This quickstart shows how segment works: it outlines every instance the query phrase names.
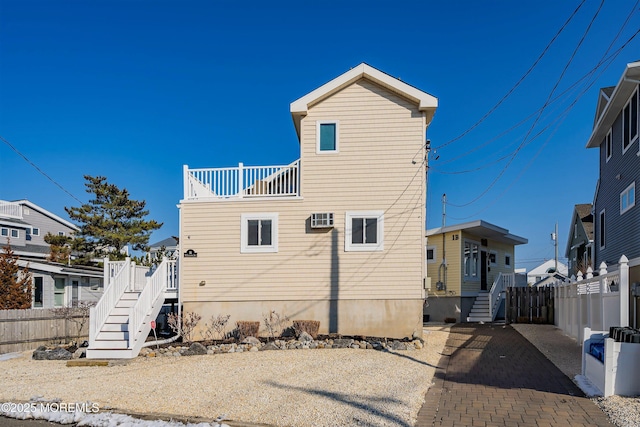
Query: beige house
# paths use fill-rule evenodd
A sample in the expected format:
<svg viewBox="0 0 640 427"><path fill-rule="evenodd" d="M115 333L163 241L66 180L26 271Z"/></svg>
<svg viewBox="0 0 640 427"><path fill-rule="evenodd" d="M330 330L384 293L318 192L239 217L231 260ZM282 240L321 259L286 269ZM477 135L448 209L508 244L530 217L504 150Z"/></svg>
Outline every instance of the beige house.
<svg viewBox="0 0 640 427"><path fill-rule="evenodd" d="M528 243L527 239L511 234L508 230L481 220L471 222L432 229L426 232L427 240L426 253L429 296L424 312L433 321L442 321L446 318L455 318L456 322L465 321L493 321L496 315L503 297L502 292L504 288L515 284L514 263L515 246Z"/></svg>
<svg viewBox="0 0 640 427"><path fill-rule="evenodd" d="M274 310L295 320L320 320L320 333L398 337L410 336L421 329L426 277L424 228L425 220L425 153L426 131L437 108L437 99L366 64L361 64L292 103L290 109L300 145L300 158L287 165L204 169L184 168L184 198L180 202L180 289L183 311L200 313L204 321L218 314L231 315L230 324L243 320L261 320L263 315Z"/></svg>

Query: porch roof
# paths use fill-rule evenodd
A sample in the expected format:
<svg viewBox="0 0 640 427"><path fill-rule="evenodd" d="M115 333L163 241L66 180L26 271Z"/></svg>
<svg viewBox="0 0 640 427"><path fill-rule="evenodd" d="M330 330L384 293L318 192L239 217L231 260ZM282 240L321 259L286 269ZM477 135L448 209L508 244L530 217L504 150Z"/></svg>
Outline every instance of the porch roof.
<svg viewBox="0 0 640 427"><path fill-rule="evenodd" d="M515 235L511 234L508 230L482 220L477 220L475 221L459 224L431 229L426 231L426 236L428 237L452 231L465 231L481 237L493 240L498 242L516 245L524 244L528 243L528 239Z"/></svg>

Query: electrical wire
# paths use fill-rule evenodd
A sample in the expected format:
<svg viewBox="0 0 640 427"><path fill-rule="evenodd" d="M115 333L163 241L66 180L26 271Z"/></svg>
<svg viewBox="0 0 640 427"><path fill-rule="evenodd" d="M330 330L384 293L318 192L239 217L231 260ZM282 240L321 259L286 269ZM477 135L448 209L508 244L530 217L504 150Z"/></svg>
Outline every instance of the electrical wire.
<svg viewBox="0 0 640 427"><path fill-rule="evenodd" d="M4 137L0 136L0 140L2 141L16 153L20 156L30 165L37 171L68 195L75 200L81 204L84 203L80 200L69 191L51 177L40 168L22 153L13 145L8 141Z"/></svg>

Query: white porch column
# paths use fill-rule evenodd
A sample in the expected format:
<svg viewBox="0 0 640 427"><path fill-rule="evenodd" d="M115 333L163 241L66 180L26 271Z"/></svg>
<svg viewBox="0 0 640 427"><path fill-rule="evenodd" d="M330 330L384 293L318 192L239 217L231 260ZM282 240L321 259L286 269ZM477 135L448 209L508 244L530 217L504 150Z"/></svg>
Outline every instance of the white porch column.
<svg viewBox="0 0 640 427"><path fill-rule="evenodd" d="M243 164L241 161L238 165L238 190L237 194L239 198L243 198L243 177L244 179L243 172ZM255 185L254 188L255 190Z"/></svg>

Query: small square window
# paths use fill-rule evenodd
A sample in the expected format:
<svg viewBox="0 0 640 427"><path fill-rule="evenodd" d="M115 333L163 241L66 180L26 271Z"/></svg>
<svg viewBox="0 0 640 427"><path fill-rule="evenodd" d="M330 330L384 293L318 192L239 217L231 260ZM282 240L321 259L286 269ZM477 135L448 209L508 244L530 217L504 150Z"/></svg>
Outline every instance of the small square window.
<svg viewBox="0 0 640 427"><path fill-rule="evenodd" d="M497 253L495 252L490 252L489 255L489 261L490 265L496 265L497 261Z"/></svg>
<svg viewBox="0 0 640 427"><path fill-rule="evenodd" d="M19 236L19 230L15 229L11 229L11 237L14 238L18 238Z"/></svg>
<svg viewBox="0 0 640 427"><path fill-rule="evenodd" d="M345 219L345 251L380 251L384 249L383 242L383 232L384 220L383 211L366 211L362 212L347 212Z"/></svg>
<svg viewBox="0 0 640 427"><path fill-rule="evenodd" d="M2 228L0 232L0 235L3 236L4 236L8 237L9 235L9 229L7 228Z"/></svg>
<svg viewBox="0 0 640 427"><path fill-rule="evenodd" d="M339 132L339 126L338 122L323 122L319 121L317 124L317 153L333 153L338 152Z"/></svg>
<svg viewBox="0 0 640 427"><path fill-rule="evenodd" d="M39 228L32 228L32 235L34 236L38 236L40 235L40 231Z"/></svg>
<svg viewBox="0 0 640 427"><path fill-rule="evenodd" d="M58 236L64 236L65 234L65 232L61 231L59 231L58 234Z"/></svg>
<svg viewBox="0 0 640 427"><path fill-rule="evenodd" d="M268 213L263 214L241 214L241 253L270 252L278 252L278 237L277 233L278 227L278 214Z"/></svg>
<svg viewBox="0 0 640 427"><path fill-rule="evenodd" d="M435 263L436 261L436 246L427 246L426 249L426 257L427 263Z"/></svg>

